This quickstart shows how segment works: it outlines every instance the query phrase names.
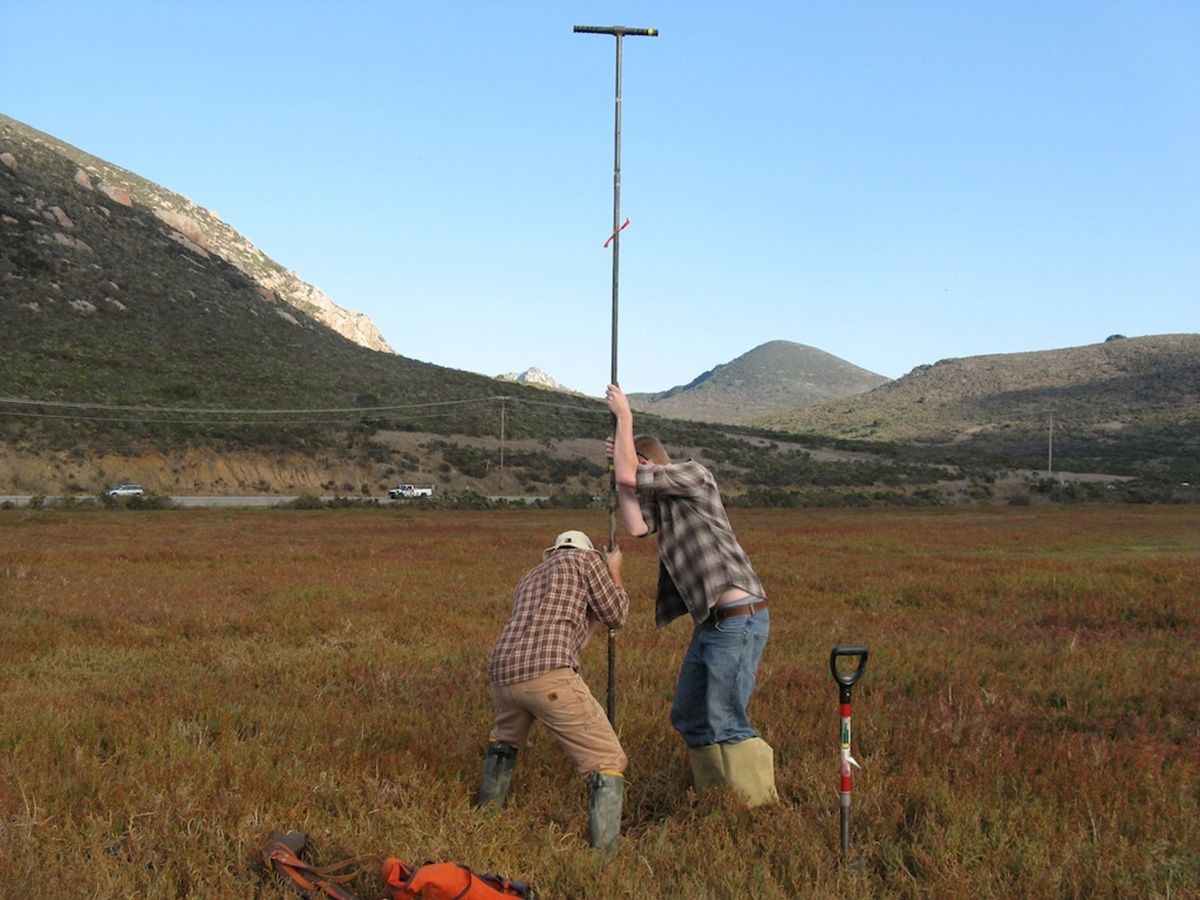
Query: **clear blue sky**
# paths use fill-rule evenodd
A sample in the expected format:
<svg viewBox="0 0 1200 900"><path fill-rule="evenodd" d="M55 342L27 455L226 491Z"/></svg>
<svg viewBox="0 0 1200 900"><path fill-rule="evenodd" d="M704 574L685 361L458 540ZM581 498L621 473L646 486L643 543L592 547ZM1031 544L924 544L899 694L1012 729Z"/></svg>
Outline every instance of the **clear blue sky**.
<svg viewBox="0 0 1200 900"><path fill-rule="evenodd" d="M211 208L269 255L345 307L369 314L395 349L406 356L490 375L538 366L569 387L600 395L610 373L611 255L601 246L612 225L615 39L571 33L575 23L659 28L662 36L623 42L622 216L633 220L621 239L619 374L626 391L666 390L774 338L809 344L891 378L942 358L1077 346L1125 335L1200 331L1200 3L1195 0L1036 0L881 2L333 2L222 0L192 3L5 0L0 7L0 110Z"/></svg>

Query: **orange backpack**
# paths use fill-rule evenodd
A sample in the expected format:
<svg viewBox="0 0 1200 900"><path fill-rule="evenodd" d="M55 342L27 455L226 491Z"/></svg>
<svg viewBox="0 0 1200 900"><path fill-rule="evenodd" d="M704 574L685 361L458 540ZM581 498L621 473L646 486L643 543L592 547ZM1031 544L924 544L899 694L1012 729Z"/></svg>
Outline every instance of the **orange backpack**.
<svg viewBox="0 0 1200 900"><path fill-rule="evenodd" d="M397 858L391 857L383 861L382 874L389 900L403 900L407 898L421 898L425 900L502 900L513 897L536 900L538 895L531 885L492 874L478 874L459 862L427 863L414 869Z"/></svg>
<svg viewBox="0 0 1200 900"><path fill-rule="evenodd" d="M525 900L538 900L538 894L531 885L492 874L479 874L459 863L427 863L414 869L397 858L389 857L383 863L380 874L385 884L385 900L416 898L423 900L502 900L515 897ZM302 832L272 832L259 852L265 867L277 873L287 885L305 898L327 897L336 900L358 900L357 896L342 885L358 877L362 864L369 861L379 862L379 856L359 856L324 866L314 866L299 858L306 848L307 835Z"/></svg>

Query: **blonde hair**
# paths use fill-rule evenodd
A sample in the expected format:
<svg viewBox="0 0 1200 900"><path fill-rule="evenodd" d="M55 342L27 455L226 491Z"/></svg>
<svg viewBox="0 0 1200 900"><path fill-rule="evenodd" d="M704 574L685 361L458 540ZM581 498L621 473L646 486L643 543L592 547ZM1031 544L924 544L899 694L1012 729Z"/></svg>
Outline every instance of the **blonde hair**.
<svg viewBox="0 0 1200 900"><path fill-rule="evenodd" d="M634 437L635 452L656 465L668 465L671 461L662 443L657 437L650 435L639 435Z"/></svg>

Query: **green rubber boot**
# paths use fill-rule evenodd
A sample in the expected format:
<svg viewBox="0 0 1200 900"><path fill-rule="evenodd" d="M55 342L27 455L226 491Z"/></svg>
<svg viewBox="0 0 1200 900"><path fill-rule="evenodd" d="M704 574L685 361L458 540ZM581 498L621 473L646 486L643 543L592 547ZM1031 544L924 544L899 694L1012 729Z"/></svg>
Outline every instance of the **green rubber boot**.
<svg viewBox="0 0 1200 900"><path fill-rule="evenodd" d="M588 780L589 844L594 848L598 848L610 853L615 851L618 836L620 831L625 785L624 776L620 773L604 771L590 773Z"/></svg>
<svg viewBox="0 0 1200 900"><path fill-rule="evenodd" d="M481 784L475 806L483 807L492 804L502 807L510 790L518 750L505 742L499 741L490 741L484 752L484 761Z"/></svg>

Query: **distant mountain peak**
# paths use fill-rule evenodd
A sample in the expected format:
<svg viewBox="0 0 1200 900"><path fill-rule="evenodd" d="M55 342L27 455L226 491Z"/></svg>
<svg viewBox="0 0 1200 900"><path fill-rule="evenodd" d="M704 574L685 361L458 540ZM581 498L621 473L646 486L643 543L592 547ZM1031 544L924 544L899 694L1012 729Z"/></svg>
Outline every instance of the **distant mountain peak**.
<svg viewBox="0 0 1200 900"><path fill-rule="evenodd" d="M687 383L656 393L630 394L630 401L635 408L667 416L704 421L743 423L776 412L795 409L823 401L863 393L888 381L886 377L868 371L819 349L787 340L771 340L730 361L716 366Z"/></svg>
<svg viewBox="0 0 1200 900"><path fill-rule="evenodd" d="M521 384L536 386L556 390L568 390L556 381L553 377L536 367L531 367L521 372L514 372L495 376L498 380L515 382Z"/></svg>

